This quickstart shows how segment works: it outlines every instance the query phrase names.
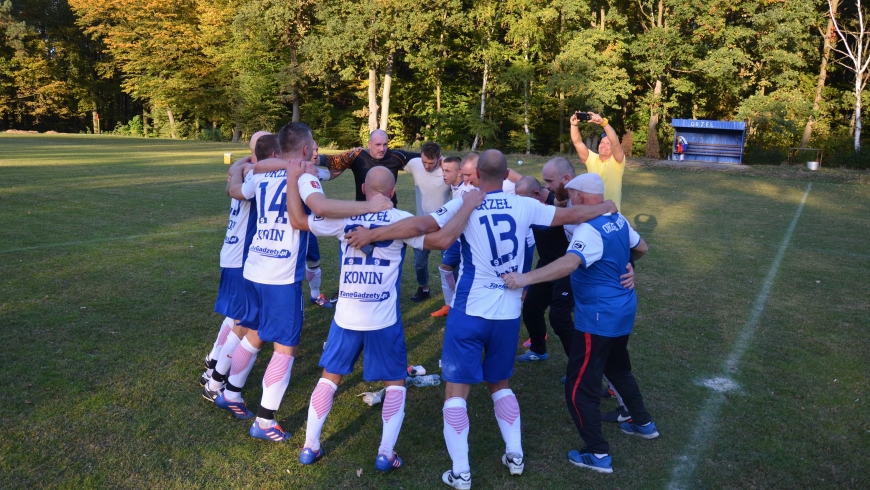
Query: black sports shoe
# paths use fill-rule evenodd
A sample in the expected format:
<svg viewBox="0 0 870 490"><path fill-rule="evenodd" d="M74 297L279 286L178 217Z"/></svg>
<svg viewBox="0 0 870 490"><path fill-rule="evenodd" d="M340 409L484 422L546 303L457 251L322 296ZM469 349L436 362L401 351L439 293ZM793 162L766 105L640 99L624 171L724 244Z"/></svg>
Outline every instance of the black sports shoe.
<svg viewBox="0 0 870 490"><path fill-rule="evenodd" d="M330 298L329 297L329 302L333 304L337 303L337 302L339 298L339 291L334 292Z"/></svg>
<svg viewBox="0 0 870 490"><path fill-rule="evenodd" d="M631 420L631 417L628 411L624 407L620 406L610 411L601 413L601 421L615 423L619 423Z"/></svg>
<svg viewBox="0 0 870 490"><path fill-rule="evenodd" d="M430 290L419 286L415 294L408 299L413 302L419 302L430 299Z"/></svg>

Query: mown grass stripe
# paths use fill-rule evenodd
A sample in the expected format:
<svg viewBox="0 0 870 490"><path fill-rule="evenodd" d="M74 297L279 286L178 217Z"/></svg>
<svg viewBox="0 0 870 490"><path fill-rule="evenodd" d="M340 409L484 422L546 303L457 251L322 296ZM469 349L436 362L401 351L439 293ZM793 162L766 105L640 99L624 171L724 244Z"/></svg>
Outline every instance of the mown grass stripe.
<svg viewBox="0 0 870 490"><path fill-rule="evenodd" d="M127 241L134 240L158 238L188 234L193 233L212 233L216 231L216 228L204 228L200 229L195 229L173 232L169 232L113 237L95 238L97 239L70 241L66 242L46 244L0 250L0 254L20 252L52 248L93 244L117 241Z"/></svg>
<svg viewBox="0 0 870 490"><path fill-rule="evenodd" d="M712 391L702 406L689 443L678 459L678 462L673 471L671 480L668 485L668 489L683 489L688 487L701 455L710 441L712 428L714 427L726 398L724 392ZM728 378L737 368L756 331L782 260L788 247L812 186L811 182L807 187L796 212L788 228L753 306L750 317L744 326L724 366L722 377Z"/></svg>

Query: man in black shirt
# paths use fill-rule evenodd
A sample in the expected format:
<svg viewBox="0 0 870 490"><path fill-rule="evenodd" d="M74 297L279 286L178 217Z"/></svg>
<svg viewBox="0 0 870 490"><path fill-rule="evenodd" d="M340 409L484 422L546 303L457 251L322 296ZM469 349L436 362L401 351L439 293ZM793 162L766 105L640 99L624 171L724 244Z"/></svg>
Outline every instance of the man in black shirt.
<svg viewBox="0 0 870 490"><path fill-rule="evenodd" d="M549 318L551 326L561 342L566 356L570 355L570 348L573 337L574 325L572 316L574 304L570 281L570 276L555 281L530 285L523 304L522 317L531 340L531 348L516 358L516 362L525 362L542 361L548 358L546 342L547 328L544 317L545 310L550 307ZM537 268L542 267L565 255L568 245L568 240L562 226L552 227L533 226L532 230L534 235L539 257ZM547 205L554 205L555 194L542 187L535 177L525 176L517 182L515 191L517 195L534 198Z"/></svg>
<svg viewBox="0 0 870 490"><path fill-rule="evenodd" d="M369 169L378 166L383 166L392 172L394 177L398 182L398 171L404 168L411 159L420 157L420 153L413 153L400 150L388 149L388 134L382 130L375 130L370 135L368 142L368 149L356 149L343 154L327 156L321 154L320 165L327 167L330 172L330 180L338 176L345 170L350 169L354 174L357 201L365 201L365 196L362 191L362 187ZM393 203L397 206L397 199L395 194L392 198Z"/></svg>

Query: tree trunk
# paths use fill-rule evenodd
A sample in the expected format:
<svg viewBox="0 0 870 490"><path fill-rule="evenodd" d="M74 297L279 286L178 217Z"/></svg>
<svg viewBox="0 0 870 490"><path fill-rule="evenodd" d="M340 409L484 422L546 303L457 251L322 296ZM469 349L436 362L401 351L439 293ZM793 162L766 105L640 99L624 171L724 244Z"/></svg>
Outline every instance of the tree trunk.
<svg viewBox="0 0 870 490"><path fill-rule="evenodd" d="M95 107L92 111L93 133L96 134L101 134L100 121L99 115Z"/></svg>
<svg viewBox="0 0 870 490"><path fill-rule="evenodd" d="M861 115L861 98L863 90L861 76L856 76L855 89L856 100L855 113L854 149L856 152L860 151L860 137L862 128Z"/></svg>
<svg viewBox="0 0 870 490"><path fill-rule="evenodd" d="M850 119L849 132L850 137L854 136L855 126L855 110L853 110L853 113Z"/></svg>
<svg viewBox="0 0 870 490"><path fill-rule="evenodd" d="M528 78L524 80L524 129L526 137L526 155L530 155L531 140L529 126L529 95L531 82ZM526 49L525 60L528 64L528 53ZM528 45L528 41L526 41L526 46Z"/></svg>
<svg viewBox="0 0 870 490"><path fill-rule="evenodd" d="M237 122L234 127L233 131L232 142L235 143L239 142L241 138L241 127L240 123Z"/></svg>
<svg viewBox="0 0 870 490"><path fill-rule="evenodd" d="M170 128L170 132L171 138L175 139L176 137L175 126L175 122L173 113L171 109L167 109L167 115L169 120Z"/></svg>
<svg viewBox="0 0 870 490"><path fill-rule="evenodd" d="M827 28L824 34L824 39L823 50L820 69L813 106L813 113L808 120L805 127L800 146L804 148L808 146L815 120L815 114L818 112L826 79L827 69L827 64L830 58L830 52L832 48L831 41L833 34L833 18L829 18ZM836 16L839 0L831 0L831 9Z"/></svg>
<svg viewBox="0 0 870 490"><path fill-rule="evenodd" d="M148 137L148 113L143 105L142 115L143 131L143 137Z"/></svg>
<svg viewBox="0 0 870 490"><path fill-rule="evenodd" d="M382 96L380 126L380 130L387 131L388 127L388 122L390 99L391 83L394 64L394 52L392 51L388 54L385 70L385 75Z"/></svg>
<svg viewBox="0 0 870 490"><path fill-rule="evenodd" d="M564 91L560 91L559 94L559 152L564 155L565 151L565 143L564 139L565 133L565 110Z"/></svg>
<svg viewBox="0 0 870 490"><path fill-rule="evenodd" d="M369 83L368 87L369 117L369 130L374 131L377 127L377 115L378 111L377 98L377 84L378 80L377 73L377 68L375 58L375 50L372 48L369 69Z"/></svg>
<svg viewBox="0 0 870 490"><path fill-rule="evenodd" d="M659 122L659 116L657 112L658 101L661 95L662 85L661 77L657 76L653 94L653 102L650 108L650 121L649 123L645 156L648 158L660 158L660 154L657 131L657 127Z"/></svg>
<svg viewBox="0 0 870 490"><path fill-rule="evenodd" d="M300 115L299 114L299 94L297 78L297 62L296 49L295 46L291 49L291 64L293 72L292 74L293 78L292 87L292 122L299 122Z"/></svg>
<svg viewBox="0 0 870 490"><path fill-rule="evenodd" d="M481 97L480 120L483 124L485 115L486 92L486 88L488 79L489 71L489 64L488 60L485 60L483 77L481 93ZM480 134L477 130L474 140L472 144L471 151L476 151L476 150L480 141Z"/></svg>
<svg viewBox="0 0 870 490"><path fill-rule="evenodd" d="M600 30L603 31L605 30L605 8L602 6L600 10Z"/></svg>

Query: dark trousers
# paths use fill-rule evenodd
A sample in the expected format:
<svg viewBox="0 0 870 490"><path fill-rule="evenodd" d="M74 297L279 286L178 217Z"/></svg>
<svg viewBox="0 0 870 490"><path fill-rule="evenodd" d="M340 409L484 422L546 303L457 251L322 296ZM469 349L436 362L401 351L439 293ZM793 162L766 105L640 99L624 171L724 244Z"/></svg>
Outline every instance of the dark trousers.
<svg viewBox="0 0 870 490"><path fill-rule="evenodd" d="M575 330L566 375L565 393L568 409L587 448L594 453L609 453L609 445L602 434L600 415L601 385L602 374L606 376L620 394L635 424L644 425L652 420L644 406L642 396L631 370L631 364L627 348L629 335L618 337L606 337Z"/></svg>
<svg viewBox="0 0 870 490"><path fill-rule="evenodd" d="M572 315L575 304L571 288L570 277L566 277L555 281L530 285L522 309L522 317L531 340L530 350L538 355L548 353L545 338L547 331L544 313L549 306L549 316L550 324L555 334L559 337L566 355L570 355L570 350L574 333L574 328Z"/></svg>

